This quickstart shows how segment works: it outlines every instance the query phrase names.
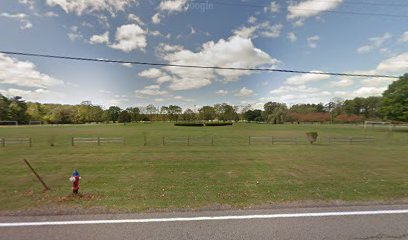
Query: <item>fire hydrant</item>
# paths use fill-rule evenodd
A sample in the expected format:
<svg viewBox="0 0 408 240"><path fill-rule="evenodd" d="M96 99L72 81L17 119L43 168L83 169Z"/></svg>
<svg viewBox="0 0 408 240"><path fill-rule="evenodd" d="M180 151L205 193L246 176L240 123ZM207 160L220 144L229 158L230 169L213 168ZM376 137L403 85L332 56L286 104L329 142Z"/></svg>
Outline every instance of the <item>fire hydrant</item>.
<svg viewBox="0 0 408 240"><path fill-rule="evenodd" d="M81 178L78 171L75 169L72 175L69 179L73 184L72 189L73 194L78 194L79 188L79 183Z"/></svg>

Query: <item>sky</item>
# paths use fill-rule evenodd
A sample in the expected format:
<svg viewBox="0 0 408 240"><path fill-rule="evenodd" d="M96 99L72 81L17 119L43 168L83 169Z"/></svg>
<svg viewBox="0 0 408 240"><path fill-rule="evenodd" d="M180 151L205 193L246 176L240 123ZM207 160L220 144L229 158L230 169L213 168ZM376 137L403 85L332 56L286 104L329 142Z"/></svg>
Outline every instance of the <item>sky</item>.
<svg viewBox="0 0 408 240"><path fill-rule="evenodd" d="M0 0L0 51L23 52L78 57L173 64L249 68L266 68L362 74L383 74L399 76L408 71L408 2L404 0L302 0L296 1L242 0L27 0ZM46 103L78 104L85 100L106 108L114 104L123 108L151 104L158 106L174 104L187 108L193 108L220 103L260 108L268 101L284 102L289 105L300 103L326 103L334 98L351 99L355 97L379 96L394 79L383 78L340 77L323 75L185 68L108 63L85 62L0 54L0 93L8 97L22 96L25 100Z"/></svg>

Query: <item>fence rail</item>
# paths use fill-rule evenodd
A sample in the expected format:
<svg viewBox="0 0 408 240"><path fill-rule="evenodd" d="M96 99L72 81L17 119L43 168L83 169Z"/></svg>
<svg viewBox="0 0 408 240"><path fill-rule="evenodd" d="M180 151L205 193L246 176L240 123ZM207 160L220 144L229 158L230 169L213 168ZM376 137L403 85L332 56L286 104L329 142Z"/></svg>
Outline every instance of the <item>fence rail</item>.
<svg viewBox="0 0 408 240"><path fill-rule="evenodd" d="M248 141L249 145L259 143L268 143L272 144L281 143L292 143L297 144L298 141L297 138L292 138L276 137L270 136L272 137L261 137L249 136Z"/></svg>
<svg viewBox="0 0 408 240"><path fill-rule="evenodd" d="M98 145L100 145L106 143L116 143L125 145L125 138L123 137L72 137L71 140L71 145L74 146L77 144L84 143L91 143L91 144L95 143Z"/></svg>
<svg viewBox="0 0 408 240"><path fill-rule="evenodd" d="M213 136L209 137L201 137L197 136L193 137L189 136L173 137L163 136L162 139L162 145L170 145L174 144L176 145L180 145L180 144L189 146L192 145L214 145L214 138Z"/></svg>
<svg viewBox="0 0 408 240"><path fill-rule="evenodd" d="M29 146L30 147L32 147L32 138L0 138L0 143L2 147L4 147L8 145L12 145L25 144Z"/></svg>
<svg viewBox="0 0 408 240"><path fill-rule="evenodd" d="M350 144L357 143L371 143L376 141L376 138L372 137L329 137L328 139L329 143L346 143Z"/></svg>

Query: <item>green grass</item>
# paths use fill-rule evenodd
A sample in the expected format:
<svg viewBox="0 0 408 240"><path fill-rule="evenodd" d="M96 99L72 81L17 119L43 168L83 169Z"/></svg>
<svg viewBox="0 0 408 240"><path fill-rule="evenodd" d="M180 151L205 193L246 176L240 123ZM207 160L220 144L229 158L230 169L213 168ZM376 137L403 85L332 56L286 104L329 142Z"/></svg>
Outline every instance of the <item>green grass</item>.
<svg viewBox="0 0 408 240"><path fill-rule="evenodd" d="M0 147L0 211L21 210L32 208L98 208L115 211L139 211L169 209L191 209L216 206L241 207L256 205L305 201L384 201L408 199L408 132L398 131L390 132L386 129L364 129L358 126L328 125L292 125L238 124L222 127L177 127L170 123L152 123L148 124L57 126L0 127L0 137L33 137L33 147L13 146ZM126 145L105 145L85 144L71 147L71 136L82 137L100 136L112 137L126 137ZM265 144L248 145L248 136L296 137L301 139L298 144ZM357 144L328 144L325 138L334 136L372 136L378 139L375 143ZM82 176L81 186L82 198L69 197L71 184L68 179L75 167ZM28 159L37 171L41 174L53 191L43 194L41 185L23 162L24 158ZM181 143L162 145L162 136L171 137L191 137L191 146ZM320 139L316 145L309 145L304 132L317 131ZM55 147L50 147L50 139L54 139ZM148 144L144 147L144 135ZM212 137L215 145L210 146Z"/></svg>

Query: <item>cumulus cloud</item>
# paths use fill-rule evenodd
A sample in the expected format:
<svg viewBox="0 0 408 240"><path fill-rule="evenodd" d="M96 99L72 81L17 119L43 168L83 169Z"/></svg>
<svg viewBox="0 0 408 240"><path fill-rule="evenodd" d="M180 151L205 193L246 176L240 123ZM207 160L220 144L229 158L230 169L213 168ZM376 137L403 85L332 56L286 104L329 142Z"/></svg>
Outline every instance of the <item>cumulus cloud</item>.
<svg viewBox="0 0 408 240"><path fill-rule="evenodd" d="M37 70L35 65L31 62L27 61L20 61L14 58L8 56L4 54L0 53L0 84L9 84L27 87L46 88L52 86L63 84L63 81L56 79L45 74L41 73Z"/></svg>
<svg viewBox="0 0 408 240"><path fill-rule="evenodd" d="M18 13L12 14L4 12L2 13L0 13L0 17L8 18L13 19L19 21L20 25L20 29L23 30L29 29L32 28L33 25L32 24L28 19L28 15L27 15L23 13Z"/></svg>
<svg viewBox="0 0 408 240"><path fill-rule="evenodd" d="M401 73L408 72L408 52L406 52L396 56L386 59L379 63L376 69L378 71L388 73Z"/></svg>
<svg viewBox="0 0 408 240"><path fill-rule="evenodd" d="M90 41L91 44L108 44L109 42L109 33L107 30L106 32L100 35L95 35L91 36Z"/></svg>
<svg viewBox="0 0 408 240"><path fill-rule="evenodd" d="M115 38L116 42L110 45L111 48L120 50L126 52L130 52L137 49L144 50L147 45L147 42L146 37L147 31L143 30L139 25L133 24L126 24L128 25L123 25L117 28L116 35L115 33Z"/></svg>
<svg viewBox="0 0 408 240"><path fill-rule="evenodd" d="M367 53L371 51L376 49L380 49L383 46L384 42L391 38L393 36L389 33L386 33L382 36L369 38L369 44L362 46L357 49L357 52L361 54L362 53Z"/></svg>
<svg viewBox="0 0 408 240"><path fill-rule="evenodd" d="M404 32L401 36L399 40L399 41L404 42L408 42L408 31L406 32Z"/></svg>
<svg viewBox="0 0 408 240"><path fill-rule="evenodd" d="M144 89L139 90L135 90L135 93L138 95L145 95L154 96L163 95L167 94L167 91L164 91L160 90L160 85L147 85L149 86L145 86Z"/></svg>
<svg viewBox="0 0 408 240"><path fill-rule="evenodd" d="M136 16L136 15L131 13L131 14L128 15L128 20L133 22L141 26L144 26L145 25L143 21L139 18L141 17Z"/></svg>
<svg viewBox="0 0 408 240"><path fill-rule="evenodd" d="M287 19L291 20L300 18L303 19L319 15L322 12L335 9L336 8L344 1L342 0L323 1L321 0L306 0L308 1L304 1L297 3L299 4L290 5L288 8L288 12Z"/></svg>
<svg viewBox="0 0 408 240"><path fill-rule="evenodd" d="M307 43L310 48L316 48L317 46L317 41L321 40L319 39L321 38L317 35L312 36L307 38Z"/></svg>
<svg viewBox="0 0 408 240"><path fill-rule="evenodd" d="M325 102L332 94L328 91L324 91L320 89L307 87L303 85L297 86L282 86L276 89L270 91L271 96L268 98L263 98L259 99L261 102L272 101L284 102L288 104L293 104L301 102L304 103L314 103Z"/></svg>
<svg viewBox="0 0 408 240"><path fill-rule="evenodd" d="M252 95L253 94L253 90L249 89L245 87L241 88L235 95L235 96L242 97L247 97Z"/></svg>
<svg viewBox="0 0 408 240"><path fill-rule="evenodd" d="M275 13L279 12L280 6L276 1L272 1L270 4L265 7L264 8L264 12Z"/></svg>
<svg viewBox="0 0 408 240"><path fill-rule="evenodd" d="M6 90L1 90L0 88L0 93L5 96L8 97L12 97L19 96L23 98L24 100L29 101L34 101L45 100L43 99L50 95L50 91L42 88L34 90L25 90L13 88L10 88Z"/></svg>
<svg viewBox="0 0 408 240"><path fill-rule="evenodd" d="M258 35L265 37L276 38L280 36L280 33L284 25L280 24L274 24L272 25L269 21L265 21L256 25L250 26L243 26L233 31L234 34L244 38L253 38L258 37Z"/></svg>
<svg viewBox="0 0 408 240"><path fill-rule="evenodd" d="M152 18L152 23L155 24L159 24L161 21L161 17L160 13L157 13L153 15Z"/></svg>
<svg viewBox="0 0 408 240"><path fill-rule="evenodd" d="M187 4L189 0L163 0L160 2L159 9L159 10L163 11L174 12L181 12L185 10L186 4Z"/></svg>
<svg viewBox="0 0 408 240"><path fill-rule="evenodd" d="M72 12L78 15L81 15L85 13L99 12L103 11L107 11L113 15L119 11L124 11L126 7L138 2L138 0L92 0L94 1L88 0L46 0L47 5L52 6L50 7L58 6L63 9L67 14Z"/></svg>
<svg viewBox="0 0 408 240"><path fill-rule="evenodd" d="M221 89L217 91L216 90L216 94L220 96L226 96L228 94L228 90L225 90Z"/></svg>
<svg viewBox="0 0 408 240"><path fill-rule="evenodd" d="M344 78L345 79L341 79L337 81L331 83L331 86L334 87L348 87L353 85L354 83L354 81L352 79Z"/></svg>
<svg viewBox="0 0 408 240"><path fill-rule="evenodd" d="M312 82L316 82L330 78L330 76L328 75L321 74L317 74L305 73L307 74L303 74L290 77L285 81L286 84L291 85L303 85ZM320 71L312 71L318 73L323 73Z"/></svg>
<svg viewBox="0 0 408 240"><path fill-rule="evenodd" d="M152 68L148 69L139 73L138 75L145 78L149 78L152 79L161 77L163 75L163 71L159 69L155 68Z"/></svg>
<svg viewBox="0 0 408 240"><path fill-rule="evenodd" d="M76 26L72 26L67 34L67 35L71 41L75 41L83 39L83 36L81 32L80 32L78 27Z"/></svg>
<svg viewBox="0 0 408 240"><path fill-rule="evenodd" d="M187 65L210 66L245 68L254 68L260 66L272 66L278 63L278 60L274 59L266 53L259 49L255 48L251 40L237 36L233 36L226 40L222 39L217 42L211 41L203 44L199 52L194 52L184 49L166 53L162 55L162 59L172 64ZM209 85L213 80L218 79L225 81L233 81L242 76L252 74L248 71L240 71L213 69L196 69L188 68L166 67L164 69L171 74L171 81L170 88L174 90L184 90L203 87Z"/></svg>
<svg viewBox="0 0 408 240"><path fill-rule="evenodd" d="M289 41L293 43L294 42L297 40L296 34L293 32L289 32L287 36L287 37L289 40Z"/></svg>

